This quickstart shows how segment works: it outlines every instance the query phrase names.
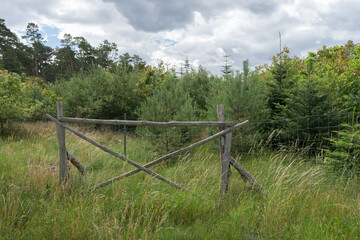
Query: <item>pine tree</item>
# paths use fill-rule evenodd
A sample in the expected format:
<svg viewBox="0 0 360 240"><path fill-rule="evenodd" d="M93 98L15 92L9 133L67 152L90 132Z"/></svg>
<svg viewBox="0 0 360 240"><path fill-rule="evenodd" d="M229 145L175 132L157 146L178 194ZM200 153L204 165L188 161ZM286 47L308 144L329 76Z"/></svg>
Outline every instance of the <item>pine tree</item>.
<svg viewBox="0 0 360 240"><path fill-rule="evenodd" d="M68 58L69 60L70 69L71 73L74 73L75 69L74 64L75 57L75 53L72 48L74 47L75 43L72 36L69 34L65 33L63 37L63 39L61 39L61 44L66 52L67 56L67 60Z"/></svg>
<svg viewBox="0 0 360 240"><path fill-rule="evenodd" d="M5 24L5 20L0 18L0 61L0 65L5 69L11 72L21 73L26 71L24 67L20 57L21 53L21 48L22 50L24 45L19 41L19 40L15 33L11 32L11 30L7 28Z"/></svg>
<svg viewBox="0 0 360 240"><path fill-rule="evenodd" d="M193 100L197 107L201 110L205 112L206 110L206 98L209 93L211 86L212 82L211 81L212 76L208 73L204 67L200 66L199 66L198 70L193 70L189 73L185 74L181 77L180 76L179 82L182 88Z"/></svg>
<svg viewBox="0 0 360 240"><path fill-rule="evenodd" d="M45 41L40 32L39 27L38 25L32 22L28 23L25 34L22 38L26 39L27 41L31 46L31 48L28 48L29 52L27 53L32 57L33 63L33 76L46 78L46 68L49 64L50 58L51 60L51 55L52 49L49 47L44 45Z"/></svg>
<svg viewBox="0 0 360 240"><path fill-rule="evenodd" d="M216 106L223 103L226 113L225 115L226 121L231 121L237 123L248 120L253 123L267 119L266 110L266 105L265 84L260 80L260 76L257 71L250 71L249 65L249 61L245 60L243 63L243 72L236 71L234 75L229 75L227 81L221 81L214 84L210 95L207 99L208 117L209 120L216 120ZM256 141L260 139L261 131L257 125L248 124L240 130L235 131L233 134L232 149L238 152L248 151Z"/></svg>
<svg viewBox="0 0 360 240"><path fill-rule="evenodd" d="M174 121L188 121L196 119L197 110L193 103L192 99L184 92L178 82L178 80L174 74L167 73L164 81L161 86L154 90L154 94L143 102L138 110L139 116L143 120L163 122ZM190 128L166 128L144 127L137 130L139 134L147 136L160 146L164 150L167 152L189 139Z"/></svg>

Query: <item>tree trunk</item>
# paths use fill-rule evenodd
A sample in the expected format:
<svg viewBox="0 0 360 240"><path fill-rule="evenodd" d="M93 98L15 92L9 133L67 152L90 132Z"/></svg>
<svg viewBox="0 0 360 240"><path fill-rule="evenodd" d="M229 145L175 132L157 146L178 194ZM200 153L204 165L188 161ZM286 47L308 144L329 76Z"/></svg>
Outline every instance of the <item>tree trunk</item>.
<svg viewBox="0 0 360 240"><path fill-rule="evenodd" d="M70 59L71 72L74 73L74 68L72 59L71 54L70 47L68 47L69 61Z"/></svg>

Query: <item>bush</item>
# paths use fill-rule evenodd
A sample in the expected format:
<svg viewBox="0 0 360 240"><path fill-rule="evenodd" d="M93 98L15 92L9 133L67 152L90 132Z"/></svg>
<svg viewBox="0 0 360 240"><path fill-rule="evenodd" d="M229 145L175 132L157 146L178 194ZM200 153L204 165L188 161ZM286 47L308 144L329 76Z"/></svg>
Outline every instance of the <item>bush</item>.
<svg viewBox="0 0 360 240"><path fill-rule="evenodd" d="M27 77L25 74L21 75L14 73L9 73L5 70L0 70L0 132L4 134L5 126L6 124L9 128L11 122L22 120L37 120L44 119L44 114L47 112L52 113L54 110L55 103L58 99L52 91L46 89L46 85L39 78Z"/></svg>
<svg viewBox="0 0 360 240"><path fill-rule="evenodd" d="M135 110L145 98L144 92L138 86L139 78L135 72L128 72L119 70L112 73L96 67L89 71L89 74L78 74L68 81L60 81L55 84L53 88L62 98L64 103L64 111L67 116L106 119L111 119L122 118L125 112L130 117L136 116Z"/></svg>
<svg viewBox="0 0 360 240"><path fill-rule="evenodd" d="M32 121L45 120L45 113L52 115L56 115L56 101L61 100L55 93L51 88L53 86L49 83L45 84L42 79L34 77L26 77L26 82L24 90L27 101L28 109L28 115L26 119Z"/></svg>
<svg viewBox="0 0 360 240"><path fill-rule="evenodd" d="M333 150L327 149L325 151L326 155L325 160L326 163L333 167L334 171L335 171L344 175L353 176L355 175L360 176L360 123L351 125L347 124L341 124L345 128L340 131L336 131L339 137L336 140L335 138L329 139L331 144L334 149Z"/></svg>
<svg viewBox="0 0 360 240"><path fill-rule="evenodd" d="M6 123L10 121L16 120L24 118L27 114L27 108L25 96L24 91L25 86L21 79L20 75L13 73L9 73L5 70L0 70L0 129L1 133L4 133L4 128Z"/></svg>

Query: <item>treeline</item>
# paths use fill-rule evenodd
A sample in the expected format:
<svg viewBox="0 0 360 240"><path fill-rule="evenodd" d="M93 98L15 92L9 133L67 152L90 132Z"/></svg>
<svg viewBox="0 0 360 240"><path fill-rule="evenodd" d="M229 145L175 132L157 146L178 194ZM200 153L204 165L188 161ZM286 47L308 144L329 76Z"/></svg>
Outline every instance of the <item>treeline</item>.
<svg viewBox="0 0 360 240"><path fill-rule="evenodd" d="M29 23L26 28L25 33L21 38L26 40L26 44L22 43L15 33L6 27L5 20L0 18L0 51L1 57L0 62L0 66L9 71L20 74L25 73L27 76L40 77L47 82L54 82L58 79L69 79L72 75L80 72L83 73L88 72L91 66L99 66L105 69L109 69L120 62L128 63L128 67L134 68L140 70L145 67L145 63L138 55L130 56L127 52L121 56L118 55L118 48L115 43L105 40L96 47L91 45L85 38L80 36L74 37L69 34L65 34L61 40L61 46L54 49L46 45L44 38L41 33L38 25L34 23Z"/></svg>
<svg viewBox="0 0 360 240"><path fill-rule="evenodd" d="M157 66L149 66L139 56L126 54L117 57L117 46L107 41L94 48L82 37L72 37L66 33L62 41L62 48L52 50L45 45L36 25L29 23L24 37L28 40L28 45L22 44L10 30L6 28L2 19L0 45L1 50L0 121L2 125L17 119L37 120L43 117L45 112L54 113L56 99L63 101L66 116L111 119L122 119L125 112L130 119L141 119L153 121L192 120L216 120L216 105L224 104L227 121L240 122L248 119L252 123L234 134L233 149L239 152L247 151L270 142L272 147L277 149L308 148L310 153L329 152L329 161L334 164L340 161L349 163L348 169L359 169L359 143L349 136L358 130L357 123L360 104L360 45L349 41L344 46L324 47L315 52L309 52L306 58L292 57L286 47L272 58L272 62L251 70L247 60L243 62L243 70L232 70L227 60L221 76L213 75L202 67L193 70L187 59L180 74L161 63ZM172 146L191 140L192 136L199 134L188 128L174 129L141 128L135 131L156 138L164 150L169 151ZM348 144L346 162L343 155L336 153L340 143L333 139L334 135L345 138ZM351 123L350 128L341 126L340 123ZM340 113L352 113L351 119L347 116ZM334 130L341 131L346 134L337 134Z"/></svg>

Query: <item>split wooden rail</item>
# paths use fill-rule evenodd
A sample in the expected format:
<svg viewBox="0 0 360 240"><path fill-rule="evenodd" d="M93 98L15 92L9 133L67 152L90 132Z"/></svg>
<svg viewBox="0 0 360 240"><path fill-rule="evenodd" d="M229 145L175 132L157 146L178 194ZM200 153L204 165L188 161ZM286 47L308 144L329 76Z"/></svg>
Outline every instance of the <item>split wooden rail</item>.
<svg viewBox="0 0 360 240"><path fill-rule="evenodd" d="M57 119L46 113L47 118L53 121L57 124L57 135L59 143L59 156L60 154L59 170L60 182L64 183L68 182L70 177L68 163L68 159L84 176L86 173L86 169L72 154L67 151L65 139L65 129L66 129L83 139L116 157L136 167L136 169L128 172L97 185L92 189L95 190L104 187L114 182L142 171L176 188L185 190L185 188L174 182L152 171L148 168L175 156L190 150L215 139L220 138L221 179L220 193L225 194L229 189L229 185L230 165L232 165L239 173L245 182L250 182L255 190L259 191L263 190L261 186L250 173L245 170L235 159L231 157L231 145L232 131L245 125L248 121L243 122L235 125L231 122L224 122L224 113L222 104L218 106L218 122L164 122L138 121L120 120L107 120L93 119L71 118L63 116L63 111L62 102L57 102ZM192 126L219 127L219 132L209 137L188 146L165 155L157 159L142 166L134 161L100 144L69 126L64 122L73 123L100 124L105 125L128 125L162 127L187 127Z"/></svg>

